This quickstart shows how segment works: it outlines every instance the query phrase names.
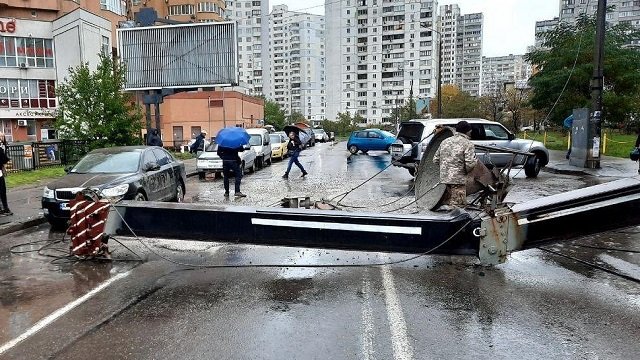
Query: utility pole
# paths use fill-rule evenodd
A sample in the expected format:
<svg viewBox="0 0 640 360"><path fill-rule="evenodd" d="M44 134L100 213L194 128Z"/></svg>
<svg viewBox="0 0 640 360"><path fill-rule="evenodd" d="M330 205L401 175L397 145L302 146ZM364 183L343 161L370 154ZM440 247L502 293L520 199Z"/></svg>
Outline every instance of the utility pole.
<svg viewBox="0 0 640 360"><path fill-rule="evenodd" d="M587 153L586 168L600 168L600 147L602 127L602 106L603 84L603 70L604 50L606 11L607 0L598 0L595 47L594 56L594 70L591 82L592 100L592 111L590 115L588 144Z"/></svg>
<svg viewBox="0 0 640 360"><path fill-rule="evenodd" d="M396 133L398 132L399 116L398 99L398 94L396 91L395 108L396 118L395 125Z"/></svg>

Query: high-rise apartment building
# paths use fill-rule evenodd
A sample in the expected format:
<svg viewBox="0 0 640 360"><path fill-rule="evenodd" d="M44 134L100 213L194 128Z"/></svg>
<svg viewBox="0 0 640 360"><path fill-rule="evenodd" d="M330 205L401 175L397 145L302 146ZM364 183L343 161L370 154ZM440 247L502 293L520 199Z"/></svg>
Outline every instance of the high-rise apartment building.
<svg viewBox="0 0 640 360"><path fill-rule="evenodd" d="M640 28L640 0L607 0L607 6L613 10L606 14L606 21L611 24L628 23L636 28ZM594 0L560 0L560 21L571 22L575 21L581 14L585 14L594 15L597 11L597 5L598 1ZM640 45L640 38L631 42L636 45Z"/></svg>
<svg viewBox="0 0 640 360"><path fill-rule="evenodd" d="M224 20L226 5L224 0L130 0L129 16L131 17L143 7L147 7L155 9L159 17L166 19L187 22L215 22ZM116 1L114 0L100 0L103 1Z"/></svg>
<svg viewBox="0 0 640 360"><path fill-rule="evenodd" d="M281 105L287 114L294 112L302 113L308 119L316 123L325 119L325 31L324 16L289 11L286 5L274 6L269 18L270 37L269 44L270 69L265 76L269 78L269 88L265 88L264 94Z"/></svg>
<svg viewBox="0 0 640 360"><path fill-rule="evenodd" d="M437 92L436 72L437 68L437 33L434 29L436 22L437 0L347 0L341 1L325 0L327 76L327 119L335 119L338 112L347 112L361 115L370 125L385 122L395 123L395 107L403 105L412 90L414 97L433 98Z"/></svg>
<svg viewBox="0 0 640 360"><path fill-rule="evenodd" d="M560 20L557 16L556 18L547 20L536 21L535 28L535 47L538 48L542 47L543 40L543 35L547 32L554 29L558 25Z"/></svg>
<svg viewBox="0 0 640 360"><path fill-rule="evenodd" d="M270 85L266 72L270 68L269 63L269 23L268 19L269 7L269 0L226 0L225 20L237 21L238 43L238 59L240 87L245 88L250 95L264 95L264 89L268 89Z"/></svg>
<svg viewBox="0 0 640 360"><path fill-rule="evenodd" d="M511 54L507 56L489 57L483 57L482 62L482 95L496 95L503 91L505 83L521 84L526 82L532 74L532 68L530 64L526 62L523 55L513 55Z"/></svg>
<svg viewBox="0 0 640 360"><path fill-rule="evenodd" d="M442 84L455 84L463 91L469 92L473 96L481 95L482 52L483 18L483 13L461 14L458 4L440 6L440 11L438 25L443 42L442 55Z"/></svg>

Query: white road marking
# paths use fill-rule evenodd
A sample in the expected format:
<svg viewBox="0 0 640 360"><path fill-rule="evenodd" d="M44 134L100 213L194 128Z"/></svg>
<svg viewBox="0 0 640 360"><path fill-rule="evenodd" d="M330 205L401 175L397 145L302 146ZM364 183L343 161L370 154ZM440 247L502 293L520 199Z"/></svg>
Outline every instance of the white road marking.
<svg viewBox="0 0 640 360"><path fill-rule="evenodd" d="M385 292L385 299L387 311L387 315L390 327L393 351L395 360L408 360L413 359L413 350L408 337L407 328L399 298L395 288L393 275L389 266L385 265L381 269L383 281L383 285Z"/></svg>
<svg viewBox="0 0 640 360"><path fill-rule="evenodd" d="M422 231L422 227L410 227L396 226L374 225L356 224L340 223L336 223L309 221L285 220L266 219L258 218L252 218L252 224L258 225L282 227L303 228L325 229L332 230L358 231L367 232L402 234L421 235Z"/></svg>
<svg viewBox="0 0 640 360"><path fill-rule="evenodd" d="M83 296L77 299L57 310L53 313L39 321L25 332L16 338L6 343L0 347L0 355L1 355L36 333L53 322L92 297L113 283L123 278L127 277L130 273L128 270L127 272L118 274L98 286Z"/></svg>
<svg viewBox="0 0 640 360"><path fill-rule="evenodd" d="M374 354L374 345L375 332L372 307L371 304L371 286L368 271L363 280L362 289L363 297L362 320L363 332L361 341L363 360L371 360L375 359Z"/></svg>

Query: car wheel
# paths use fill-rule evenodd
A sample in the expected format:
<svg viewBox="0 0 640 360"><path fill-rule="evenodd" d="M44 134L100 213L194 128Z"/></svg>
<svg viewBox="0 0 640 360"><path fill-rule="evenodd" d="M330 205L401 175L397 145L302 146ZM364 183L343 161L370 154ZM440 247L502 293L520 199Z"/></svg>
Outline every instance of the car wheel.
<svg viewBox="0 0 640 360"><path fill-rule="evenodd" d="M269 157L266 162L267 166L270 166L272 163L272 159L273 158Z"/></svg>
<svg viewBox="0 0 640 360"><path fill-rule="evenodd" d="M359 150L357 146L353 145L349 146L349 149L348 149L350 153L355 155Z"/></svg>
<svg viewBox="0 0 640 360"><path fill-rule="evenodd" d="M184 201L185 193L185 189L183 184L181 180L177 185L176 191L176 195L174 199L172 200L175 202L181 203Z"/></svg>
<svg viewBox="0 0 640 360"><path fill-rule="evenodd" d="M138 192L135 196L133 200L136 201L147 201L147 198L144 193L140 192Z"/></svg>
<svg viewBox="0 0 640 360"><path fill-rule="evenodd" d="M240 168L240 174L243 175L245 174L245 164L246 163L242 162Z"/></svg>
<svg viewBox="0 0 640 360"><path fill-rule="evenodd" d="M541 160L540 155L536 154L534 155L536 156L530 157L527 161L527 162L524 167L526 177L530 178L534 178L537 177L540 171L541 167Z"/></svg>
<svg viewBox="0 0 640 360"><path fill-rule="evenodd" d="M388 145L386 148L386 152L390 154L391 152L391 145Z"/></svg>
<svg viewBox="0 0 640 360"><path fill-rule="evenodd" d="M198 179L201 180L205 180L206 178L206 173L204 172L198 172Z"/></svg>
<svg viewBox="0 0 640 360"><path fill-rule="evenodd" d="M415 176L416 170L415 168L408 168L408 170L411 176Z"/></svg>

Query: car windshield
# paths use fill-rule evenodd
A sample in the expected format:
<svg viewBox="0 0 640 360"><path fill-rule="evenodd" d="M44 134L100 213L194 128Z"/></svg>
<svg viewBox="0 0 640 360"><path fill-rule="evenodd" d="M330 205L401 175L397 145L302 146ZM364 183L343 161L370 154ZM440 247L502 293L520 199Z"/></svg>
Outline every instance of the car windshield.
<svg viewBox="0 0 640 360"><path fill-rule="evenodd" d="M322 129L316 129L315 131L320 134L325 134L326 132Z"/></svg>
<svg viewBox="0 0 640 360"><path fill-rule="evenodd" d="M270 135L270 139L272 143L281 143L282 141L282 139L280 135L272 135L274 134Z"/></svg>
<svg viewBox="0 0 640 360"><path fill-rule="evenodd" d="M382 134L388 137L395 137L395 135L387 131L381 131Z"/></svg>
<svg viewBox="0 0 640 360"><path fill-rule="evenodd" d="M216 152L217 150L218 145L214 142L211 142L207 147L205 150L205 152Z"/></svg>
<svg viewBox="0 0 640 360"><path fill-rule="evenodd" d="M257 146L262 145L262 135L257 134L253 134L250 139L248 143L252 146Z"/></svg>
<svg viewBox="0 0 640 360"><path fill-rule="evenodd" d="M90 153L80 160L76 166L71 171L71 173L130 173L138 171L141 151L137 150L129 151L117 153L110 153L98 152Z"/></svg>

